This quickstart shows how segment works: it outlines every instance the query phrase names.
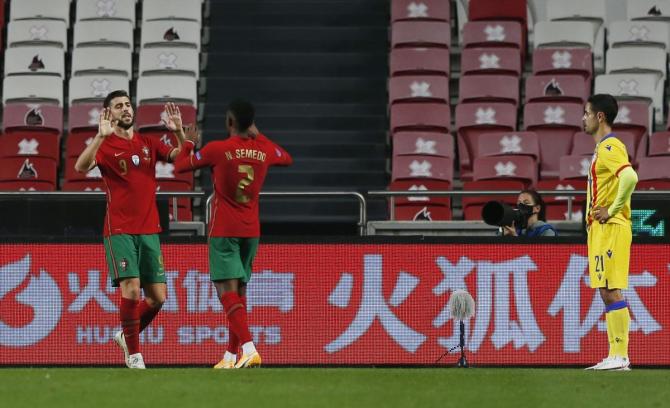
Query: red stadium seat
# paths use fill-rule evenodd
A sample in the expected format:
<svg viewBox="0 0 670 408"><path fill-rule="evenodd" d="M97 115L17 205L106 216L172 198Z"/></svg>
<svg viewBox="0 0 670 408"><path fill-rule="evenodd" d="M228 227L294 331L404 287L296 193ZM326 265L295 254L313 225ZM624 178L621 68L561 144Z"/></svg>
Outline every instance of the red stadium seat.
<svg viewBox="0 0 670 408"><path fill-rule="evenodd" d="M524 32L519 22L511 21L469 21L465 23L463 30L463 44L464 48L515 48L523 51L524 38L523 40Z"/></svg>
<svg viewBox="0 0 670 408"><path fill-rule="evenodd" d="M0 191L55 191L56 189L54 184L50 182L42 181L8 181L0 180Z"/></svg>
<svg viewBox="0 0 670 408"><path fill-rule="evenodd" d="M592 135L588 134L584 132L578 132L573 135L572 149L571 149L570 155L577 156L581 155L590 156L594 155L595 147L595 141Z"/></svg>
<svg viewBox="0 0 670 408"><path fill-rule="evenodd" d="M12 157L10 158L4 158L0 159L0 183L5 182L21 182L36 183L36 185L45 184L49 184L54 190L56 185L56 173L57 165L55 160L49 158L35 157ZM47 190L50 186L44 186Z"/></svg>
<svg viewBox="0 0 670 408"><path fill-rule="evenodd" d="M472 160L477 156L478 138L482 133L489 133L495 131L515 131L517 120L515 105L503 103L468 103L466 104L459 104L456 108L456 116L457 138L460 166L461 178L465 180L470 180L472 176Z"/></svg>
<svg viewBox="0 0 670 408"><path fill-rule="evenodd" d="M536 133L532 132L492 132L479 134L477 150L477 157L509 155L524 155L531 156L537 163L540 159L540 151L538 137Z"/></svg>
<svg viewBox="0 0 670 408"><path fill-rule="evenodd" d="M583 155L592 156L595 148L595 141L592 135L582 132L578 132L574 134L571 155ZM629 159L633 164L637 163L635 159L637 150L635 133L627 132L623 132L616 131L615 135L626 147Z"/></svg>
<svg viewBox="0 0 670 408"><path fill-rule="evenodd" d="M515 77L502 77L498 75L478 75L474 76L464 76L459 79L459 103L468 102L500 102L511 103L516 106L519 102L519 79Z"/></svg>
<svg viewBox="0 0 670 408"><path fill-rule="evenodd" d="M532 57L532 73L535 75L580 75L588 81L593 77L593 56L591 51L586 49L570 48L539 48L534 50Z"/></svg>
<svg viewBox="0 0 670 408"><path fill-rule="evenodd" d="M504 155L500 156L479 157L475 158L473 166L473 180L476 181L494 179L520 180L527 186L533 186L537 182L538 176L538 167L537 162L532 156Z"/></svg>
<svg viewBox="0 0 670 408"><path fill-rule="evenodd" d="M636 190L670 190L670 180L646 180L642 181L638 181L636 185Z"/></svg>
<svg viewBox="0 0 670 408"><path fill-rule="evenodd" d="M102 183L102 179L100 171L97 166L86 173L80 173L76 171L74 166L77 160L77 156L73 156L67 155L64 163L65 167L63 172L65 181L68 182L83 182L88 183L93 182L98 183Z"/></svg>
<svg viewBox="0 0 670 408"><path fill-rule="evenodd" d="M617 132L622 131L631 132L635 134L636 138L636 143L638 143L643 139L644 135L649 133L651 122L652 109L648 102L628 100L617 100L619 110L613 125L613 130Z"/></svg>
<svg viewBox="0 0 670 408"><path fill-rule="evenodd" d="M3 131L7 134L18 131L43 132L58 135L62 134L63 128L63 112L62 108L54 105L17 103L9 103L4 107L3 122Z"/></svg>
<svg viewBox="0 0 670 408"><path fill-rule="evenodd" d="M453 189L451 183L447 181L441 181L426 179L407 179L394 181L389 185L389 190L394 191L422 191L449 190ZM450 198L446 196L442 197L432 196L417 196L413 197L399 196L394 198L394 203L396 206L413 205L431 205L450 206Z"/></svg>
<svg viewBox="0 0 670 408"><path fill-rule="evenodd" d="M450 184L453 180L453 159L444 157L421 155L403 155L403 156L393 156L392 173L392 181L412 179L429 179L449 182Z"/></svg>
<svg viewBox="0 0 670 408"><path fill-rule="evenodd" d="M391 131L394 133L398 131L432 131L446 133L450 131L451 115L449 106L445 104L425 103L418 104L414 103L409 104L405 103L403 104L395 104L391 106L391 113L390 117L391 127Z"/></svg>
<svg viewBox="0 0 670 408"><path fill-rule="evenodd" d="M391 22L407 20L411 21L424 20L430 21L430 20L450 22L451 18L451 5L449 1L435 0L393 0L391 6Z"/></svg>
<svg viewBox="0 0 670 408"><path fill-rule="evenodd" d="M503 75L519 77L522 71L520 52L519 50L510 48L469 48L463 50L461 56L461 73L464 75Z"/></svg>
<svg viewBox="0 0 670 408"><path fill-rule="evenodd" d="M39 157L52 159L58 163L60 159L60 138L56 135L39 132L32 132L26 131L24 132L16 132L5 135L0 135L0 157Z"/></svg>
<svg viewBox="0 0 670 408"><path fill-rule="evenodd" d="M462 202L464 220L473 220L482 221L481 208L490 200L501 201L511 205L516 206L518 194L506 196L490 196L482 195L463 197ZM497 179L495 180L472 181L464 182L463 187L463 191L500 190L505 190L522 191L526 186L521 180L503 180Z"/></svg>
<svg viewBox="0 0 670 408"><path fill-rule="evenodd" d="M70 106L69 111L69 127L70 133L69 137L72 137L73 133L84 132L89 133L92 131L97 131L98 127L100 113L102 109L102 103L82 103Z"/></svg>
<svg viewBox="0 0 670 408"><path fill-rule="evenodd" d="M450 74L450 61L449 50L436 48L403 48L399 49L392 49L390 55L390 68L391 76L410 75L438 75L448 77Z"/></svg>
<svg viewBox="0 0 670 408"><path fill-rule="evenodd" d="M97 132L97 129L84 132L83 131L69 134L66 139L65 144L66 142L65 149L66 157L73 157L76 159L84 150L93 139Z"/></svg>
<svg viewBox="0 0 670 408"><path fill-rule="evenodd" d="M568 191L581 190L586 190L587 186L587 181L583 179L575 179L559 180L554 179L554 180L539 180L536 187L539 190L564 190ZM542 197L547 205L556 203L560 204L564 204L567 199L567 196L551 196L547 195ZM573 195L573 202L580 204L586 200L586 195Z"/></svg>
<svg viewBox="0 0 670 408"><path fill-rule="evenodd" d="M664 156L657 156L653 157L645 157L640 160L637 172L639 181L656 180L670 180L670 173L667 171L670 167L670 157Z"/></svg>
<svg viewBox="0 0 670 408"><path fill-rule="evenodd" d="M174 147L178 146L178 142L176 137L173 132L166 129L161 130L157 129L155 130L142 130L141 133L142 135L150 137L159 139L162 143L170 147Z"/></svg>
<svg viewBox="0 0 670 408"><path fill-rule="evenodd" d="M649 140L649 146L647 154L649 156L666 156L670 155L670 132L666 131L653 133Z"/></svg>
<svg viewBox="0 0 670 408"><path fill-rule="evenodd" d="M541 161L540 172L541 178L555 178L559 176L559 166L560 157L569 154L574 134L582 129L583 105L579 103L556 103L535 102L524 105L524 124L526 130L533 131L538 134L541 151Z"/></svg>
<svg viewBox="0 0 670 408"><path fill-rule="evenodd" d="M432 102L449 104L449 80L443 76L403 76L399 77L392 77L389 82L389 99L391 104L402 102Z"/></svg>
<svg viewBox="0 0 670 408"><path fill-rule="evenodd" d="M455 158L454 149L454 141L453 136L449 133L421 132L398 132L393 135L393 155L431 155L444 157Z"/></svg>
<svg viewBox="0 0 670 408"><path fill-rule="evenodd" d="M482 20L494 20L501 19L521 22L522 26L527 26L527 0L471 0L468 5L468 18L473 21Z"/></svg>
<svg viewBox="0 0 670 408"><path fill-rule="evenodd" d="M647 154L650 129L653 129L652 124L653 108L648 102L631 100L618 100L619 111L612 128L617 134L622 131L633 133L635 136L636 153L634 157L636 163Z"/></svg>
<svg viewBox="0 0 670 408"><path fill-rule="evenodd" d="M418 204L418 205L396 206L394 216L395 220L420 221L448 221L452 219L452 215L450 207L446 206L430 205L424 205Z"/></svg>
<svg viewBox="0 0 670 408"><path fill-rule="evenodd" d="M578 75L534 75L527 78L525 84L525 96L526 102L570 102L585 103L590 94L591 88L590 82Z"/></svg>
<svg viewBox="0 0 670 408"><path fill-rule="evenodd" d="M81 191L105 191L105 186L101 179L94 179L90 180L86 180L66 181L63 184L61 189L64 191L74 191L72 192Z"/></svg>
<svg viewBox="0 0 670 408"><path fill-rule="evenodd" d="M451 212L450 197L415 196L413 197L394 197L393 201L394 220L407 220L414 221L423 220L427 221L450 220L452 216ZM394 191L452 190L450 182L421 179L417 180L405 180L395 181L389 186L389 190Z"/></svg>
<svg viewBox="0 0 670 408"><path fill-rule="evenodd" d="M391 32L391 44L392 48L412 47L426 47L449 48L451 41L451 27L448 22L434 21L400 21L392 23Z"/></svg>
<svg viewBox="0 0 670 408"><path fill-rule="evenodd" d="M167 192L172 191L192 191L191 185L182 180L171 180L159 179L158 182L157 191ZM177 200L178 213L177 215L179 220L184 221L192 221L192 209L191 198L187 197L179 197ZM174 199L169 196L168 203L170 220L173 221L172 211Z"/></svg>
<svg viewBox="0 0 670 408"><path fill-rule="evenodd" d="M148 129L166 129L162 121L165 115L164 108L164 104L145 104L147 105L142 105L137 108L136 119L137 128L141 131ZM197 115L196 109L191 105L181 104L176 105L179 109L182 117L182 121L184 125L188 125L195 124L197 121L196 115Z"/></svg>
<svg viewBox="0 0 670 408"><path fill-rule="evenodd" d="M590 171L591 159L589 156L582 155L580 156L562 156L559 161L560 169L559 175L561 180L580 179L586 180Z"/></svg>
<svg viewBox="0 0 670 408"><path fill-rule="evenodd" d="M178 221L193 221L193 213L191 208L182 207L178 205L177 212ZM173 206L170 200L168 207L168 213L169 221L174 221L173 210Z"/></svg>
<svg viewBox="0 0 670 408"><path fill-rule="evenodd" d="M468 4L468 19L471 21L514 21L519 23L522 30L522 41L520 49L525 53L527 41L527 29L528 25L527 10L527 0L471 0Z"/></svg>
<svg viewBox="0 0 670 408"><path fill-rule="evenodd" d="M193 183L193 172L178 173L174 171L174 166L172 163L168 163L159 161L156 164L156 178L159 183L163 182L168 181L176 183L180 183L184 184L184 187L178 190L173 190L178 191L188 190L192 189Z"/></svg>

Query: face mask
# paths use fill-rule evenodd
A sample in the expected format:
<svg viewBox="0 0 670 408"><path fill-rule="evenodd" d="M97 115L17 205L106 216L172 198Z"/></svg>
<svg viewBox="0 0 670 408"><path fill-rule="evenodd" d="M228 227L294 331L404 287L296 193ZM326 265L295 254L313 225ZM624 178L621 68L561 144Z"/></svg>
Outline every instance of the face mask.
<svg viewBox="0 0 670 408"><path fill-rule="evenodd" d="M521 203L517 204L517 209L520 213L522 222L517 225L519 228L524 229L527 227L528 223L528 219L531 215L532 216L533 211L533 207L534 206Z"/></svg>
<svg viewBox="0 0 670 408"><path fill-rule="evenodd" d="M523 214L528 217L530 217L533 213L533 208L534 206L521 203L517 204L517 209Z"/></svg>

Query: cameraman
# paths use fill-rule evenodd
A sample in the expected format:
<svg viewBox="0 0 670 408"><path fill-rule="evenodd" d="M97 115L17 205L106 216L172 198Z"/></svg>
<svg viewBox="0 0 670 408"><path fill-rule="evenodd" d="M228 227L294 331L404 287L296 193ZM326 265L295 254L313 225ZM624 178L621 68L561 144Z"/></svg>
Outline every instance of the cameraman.
<svg viewBox="0 0 670 408"><path fill-rule="evenodd" d="M552 225L546 222L546 205L537 191L533 189L528 189L520 192L517 201L517 207L521 213L525 215L526 219L525 225L516 226L514 221L511 226L504 226L500 227L503 236L512 236L535 237L541 236L545 237L550 236L557 236L557 232Z"/></svg>

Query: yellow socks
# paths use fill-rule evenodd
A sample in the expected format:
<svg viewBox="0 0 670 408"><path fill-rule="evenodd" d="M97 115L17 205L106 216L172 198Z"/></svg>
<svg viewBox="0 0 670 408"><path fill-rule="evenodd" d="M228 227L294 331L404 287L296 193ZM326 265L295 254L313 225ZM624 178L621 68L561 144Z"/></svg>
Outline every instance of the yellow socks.
<svg viewBox="0 0 670 408"><path fill-rule="evenodd" d="M610 339L610 355L612 355L623 357L628 357L629 326L630 322L630 316L627 303L626 301L619 301L611 304L606 307L607 314L606 318L608 329L608 339Z"/></svg>

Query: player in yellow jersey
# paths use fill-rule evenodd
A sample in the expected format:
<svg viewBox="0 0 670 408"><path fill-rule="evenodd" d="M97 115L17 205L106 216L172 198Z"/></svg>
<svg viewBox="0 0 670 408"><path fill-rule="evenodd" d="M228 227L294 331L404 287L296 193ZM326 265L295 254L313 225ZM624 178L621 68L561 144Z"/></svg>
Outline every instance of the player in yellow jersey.
<svg viewBox="0 0 670 408"><path fill-rule="evenodd" d="M629 370L628 345L630 317L627 304L621 291L628 287L629 263L632 232L630 199L637 182L637 175L631 166L625 145L616 137L611 128L618 111L618 106L614 97L607 94L598 94L590 97L585 106L583 119L585 132L593 136L596 144L588 176L586 221L587 227L590 286L598 289L606 308L606 318L609 347L609 355L599 363L586 369L595 370Z"/></svg>

